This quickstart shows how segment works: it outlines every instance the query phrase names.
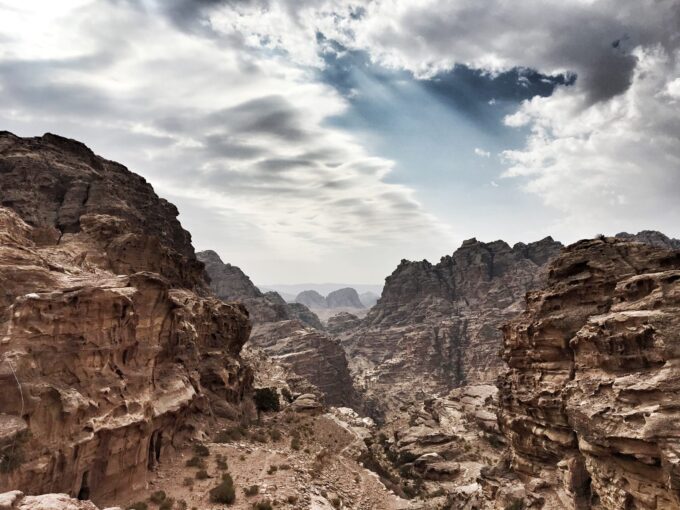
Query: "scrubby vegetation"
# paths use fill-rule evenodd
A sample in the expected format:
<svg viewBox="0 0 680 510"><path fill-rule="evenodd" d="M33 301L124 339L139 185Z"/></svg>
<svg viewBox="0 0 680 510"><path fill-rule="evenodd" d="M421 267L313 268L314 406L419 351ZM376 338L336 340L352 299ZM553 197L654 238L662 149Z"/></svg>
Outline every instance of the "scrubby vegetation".
<svg viewBox="0 0 680 510"><path fill-rule="evenodd" d="M280 407L279 397L275 388L259 388L255 390L254 399L258 412L279 411Z"/></svg>
<svg viewBox="0 0 680 510"><path fill-rule="evenodd" d="M236 500L236 496L233 479L230 474L226 473L223 477L221 483L209 491L210 500L215 503L224 504L231 504Z"/></svg>

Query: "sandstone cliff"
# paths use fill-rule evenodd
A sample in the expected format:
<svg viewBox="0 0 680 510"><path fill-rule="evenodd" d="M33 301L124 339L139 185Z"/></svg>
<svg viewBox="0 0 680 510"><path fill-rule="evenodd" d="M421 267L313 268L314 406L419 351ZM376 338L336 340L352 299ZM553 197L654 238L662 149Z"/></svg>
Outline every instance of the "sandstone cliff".
<svg viewBox="0 0 680 510"><path fill-rule="evenodd" d="M242 411L241 402L249 388L252 375L239 359L239 352L250 332L246 309L209 296L202 265L195 257L188 233L180 227L175 207L157 196L145 180L117 164L96 156L82 144L53 135L24 139L0 132L0 346L0 489L19 489L27 493L60 492L97 501L138 487L166 452L192 433L200 416L215 413L236 418Z"/></svg>
<svg viewBox="0 0 680 510"><path fill-rule="evenodd" d="M680 509L680 452L678 448L680 381L678 369L680 346L680 252L611 238L578 242L566 249L551 266L547 289L528 294L526 311L504 328L504 358L510 369L500 380L501 398L500 424L511 445L513 469L523 476L541 477L544 492L556 492L559 507L581 509Z"/></svg>
<svg viewBox="0 0 680 510"><path fill-rule="evenodd" d="M227 302L236 301L243 303L249 312L251 320L255 323L274 322L293 319L297 319L314 328L323 329L321 322L317 316L304 305L299 303L289 304L276 292L261 292L241 269L228 263L224 263L216 252L209 250L197 253L197 258L205 264L205 268L210 280L210 287L217 297Z"/></svg>
<svg viewBox="0 0 680 510"><path fill-rule="evenodd" d="M348 354L354 376L369 398L376 403L375 413L397 408L404 403L423 400L461 385L493 382L501 369L502 363L498 353L501 342L500 326L521 311L521 304L526 291L539 285L542 280L546 263L560 251L561 244L547 238L539 242L528 244L519 243L512 247L501 241L482 243L473 239L465 242L452 256L446 256L437 264L403 261L386 281L381 298L358 327L339 333Z"/></svg>

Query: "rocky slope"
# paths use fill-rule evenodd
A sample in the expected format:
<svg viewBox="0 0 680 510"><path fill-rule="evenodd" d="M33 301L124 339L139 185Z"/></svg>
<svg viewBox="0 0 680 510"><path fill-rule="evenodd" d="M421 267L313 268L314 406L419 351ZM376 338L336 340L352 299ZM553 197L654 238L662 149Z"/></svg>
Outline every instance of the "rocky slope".
<svg viewBox="0 0 680 510"><path fill-rule="evenodd" d="M578 242L566 249L551 267L547 289L528 294L526 312L505 326L503 357L510 369L501 379L500 423L512 449L512 468L523 476L543 479L543 492L555 492L559 507L581 509L668 509L680 507L680 451L678 447L680 382L680 252L611 238Z"/></svg>
<svg viewBox="0 0 680 510"><path fill-rule="evenodd" d="M512 247L501 241L482 243L473 239L465 242L452 256L446 256L438 263L402 261L392 275L388 277L380 300L358 327L339 333L350 359L353 374L369 398L374 401L376 417L384 411L396 411L401 405L423 400L461 385L493 382L501 369L502 363L497 353L501 344L500 326L521 311L522 300L526 291L539 285L542 280L546 263L560 251L561 244L547 238L539 242L528 244L519 243Z"/></svg>
<svg viewBox="0 0 680 510"><path fill-rule="evenodd" d="M227 304L209 295L201 263L195 258L189 234L179 225L176 208L157 196L145 180L118 164L96 156L82 144L53 135L24 139L0 132L0 388L0 490L18 489L27 493L60 492L97 501L143 485L147 472L195 430L201 419L211 413L236 418L248 411L241 403L250 389L252 374L240 361L239 352L251 332L245 308L237 304Z"/></svg>
<svg viewBox="0 0 680 510"><path fill-rule="evenodd" d="M245 305L250 315L251 320L255 323L273 322L293 319L297 319L314 328L323 329L321 322L317 316L303 304L297 303L291 305L286 303L278 293L272 291L264 293L258 289L241 269L228 263L224 263L216 252L209 250L197 253L197 258L205 264L205 268L210 280L210 289L221 299L227 302L240 302Z"/></svg>

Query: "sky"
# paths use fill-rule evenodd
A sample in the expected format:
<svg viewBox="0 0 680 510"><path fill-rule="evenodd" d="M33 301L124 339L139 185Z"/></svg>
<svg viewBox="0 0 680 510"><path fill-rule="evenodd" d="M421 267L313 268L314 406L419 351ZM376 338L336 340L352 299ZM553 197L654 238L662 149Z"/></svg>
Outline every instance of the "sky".
<svg viewBox="0 0 680 510"><path fill-rule="evenodd" d="M654 229L680 238L680 0L363 0L0 0L0 128L26 137L51 132L80 140L104 157L118 161L149 180L158 194L176 204L197 249L213 249L260 284L315 282L380 283L404 259L437 261L472 236L483 241L531 242L549 235L565 243L601 234Z"/></svg>

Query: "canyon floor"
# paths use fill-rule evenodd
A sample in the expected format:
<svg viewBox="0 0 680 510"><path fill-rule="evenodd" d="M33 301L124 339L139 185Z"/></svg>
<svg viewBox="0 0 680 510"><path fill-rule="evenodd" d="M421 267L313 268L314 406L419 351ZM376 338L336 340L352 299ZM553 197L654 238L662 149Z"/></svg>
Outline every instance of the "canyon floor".
<svg viewBox="0 0 680 510"><path fill-rule="evenodd" d="M412 508L411 504L385 488L375 473L363 467L356 458L363 446L361 439L350 425L338 418L339 413L309 414L290 411L265 415L260 422L246 428L226 421L217 424L216 433L202 441L197 441L163 459L154 472L150 471L144 488L131 493L123 501L114 499L103 502L104 506L134 507L136 503L145 502L152 507L150 500L157 491L164 491L167 500L174 500L174 508L185 508L220 509L226 505L210 502L210 490L220 483L223 475L228 472L233 478L236 498L229 508L240 509L257 508L256 504L269 502L277 508L310 508L318 510L340 508L391 510Z"/></svg>

